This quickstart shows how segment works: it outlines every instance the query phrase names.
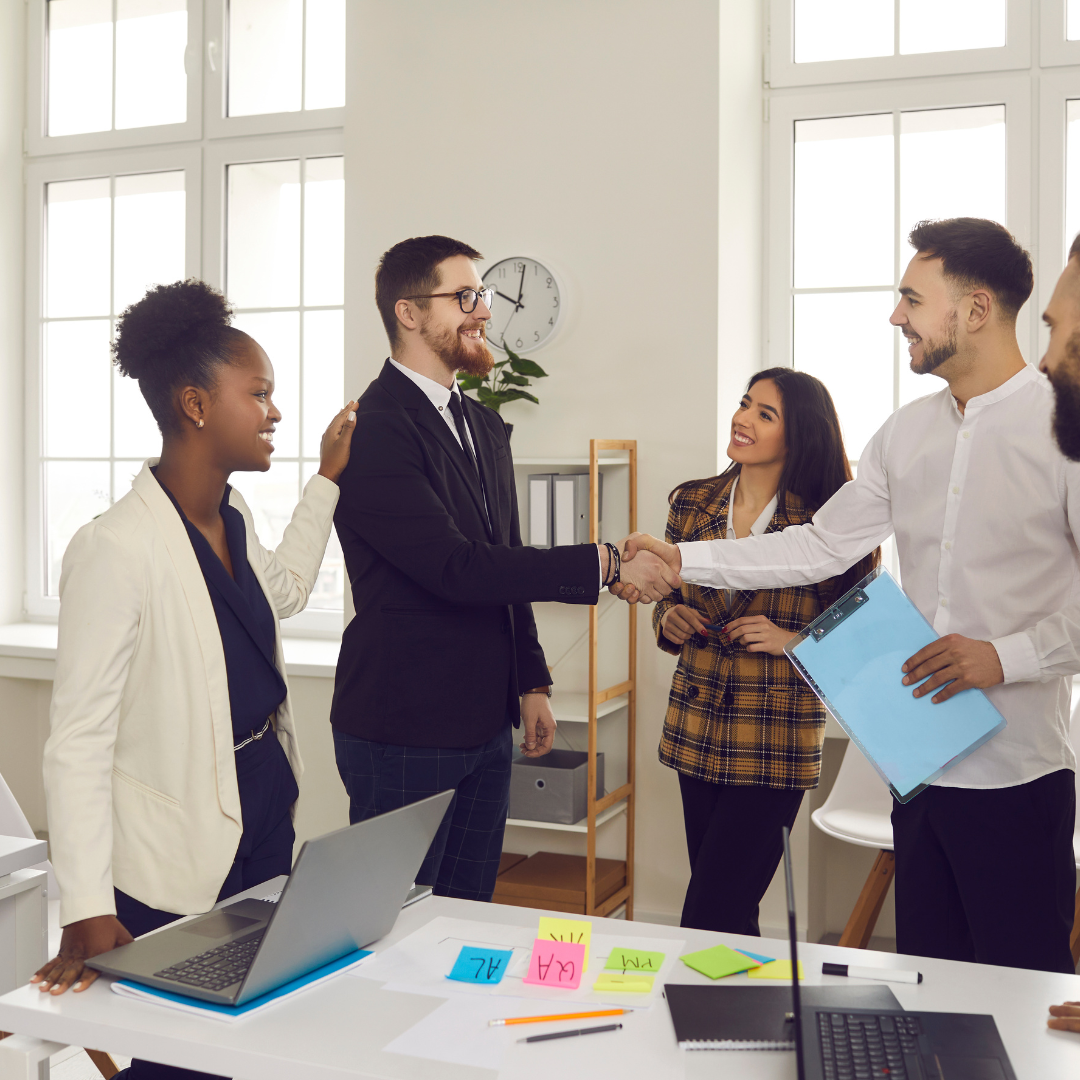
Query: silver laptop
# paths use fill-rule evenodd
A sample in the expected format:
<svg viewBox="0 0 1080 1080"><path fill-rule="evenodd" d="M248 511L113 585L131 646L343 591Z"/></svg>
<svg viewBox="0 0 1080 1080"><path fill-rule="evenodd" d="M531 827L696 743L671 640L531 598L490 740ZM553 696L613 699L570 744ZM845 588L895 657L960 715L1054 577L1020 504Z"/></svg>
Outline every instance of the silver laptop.
<svg viewBox="0 0 1080 1080"><path fill-rule="evenodd" d="M120 977L163 990L218 1004L241 1005L382 938L393 926L454 793L452 789L304 843L278 902L246 899L151 934L87 961L87 965L108 975Z"/></svg>

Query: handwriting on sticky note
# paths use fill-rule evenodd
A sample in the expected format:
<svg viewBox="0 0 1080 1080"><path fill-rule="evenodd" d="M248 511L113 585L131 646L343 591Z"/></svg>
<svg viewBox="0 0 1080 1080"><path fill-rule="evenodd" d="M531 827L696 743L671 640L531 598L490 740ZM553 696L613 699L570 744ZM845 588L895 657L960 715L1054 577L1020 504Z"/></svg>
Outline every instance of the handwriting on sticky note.
<svg viewBox="0 0 1080 1080"><path fill-rule="evenodd" d="M636 973L647 973L656 974L660 969L664 961L665 954L658 952L653 952L628 948L618 948L612 950L605 965L605 971L621 971L627 974Z"/></svg>
<svg viewBox="0 0 1080 1080"><path fill-rule="evenodd" d="M538 937L534 942L528 973L524 979L524 983L564 989L578 989L582 977L585 948L583 943L545 940Z"/></svg>
<svg viewBox="0 0 1080 1080"><path fill-rule="evenodd" d="M598 975L592 989L597 992L651 993L654 982L654 975L628 974L611 971L603 971Z"/></svg>
<svg viewBox="0 0 1080 1080"><path fill-rule="evenodd" d="M463 982L494 985L499 983L506 972L512 957L512 950L504 950L463 946L453 967L447 978Z"/></svg>
<svg viewBox="0 0 1080 1080"><path fill-rule="evenodd" d="M587 971L591 937L592 924L588 921L547 917L540 917L537 935L538 939L568 943L581 943L584 948L584 955L582 972Z"/></svg>

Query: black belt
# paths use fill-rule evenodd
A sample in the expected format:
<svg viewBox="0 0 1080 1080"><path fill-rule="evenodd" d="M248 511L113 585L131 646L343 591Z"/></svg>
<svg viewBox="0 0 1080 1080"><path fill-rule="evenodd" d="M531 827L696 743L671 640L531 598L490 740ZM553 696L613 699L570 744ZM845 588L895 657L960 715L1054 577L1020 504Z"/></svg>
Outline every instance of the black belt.
<svg viewBox="0 0 1080 1080"><path fill-rule="evenodd" d="M261 740L271 728L271 718L268 717L262 729L256 732L252 729L248 738L239 743L234 746L234 752L243 748L255 741Z"/></svg>

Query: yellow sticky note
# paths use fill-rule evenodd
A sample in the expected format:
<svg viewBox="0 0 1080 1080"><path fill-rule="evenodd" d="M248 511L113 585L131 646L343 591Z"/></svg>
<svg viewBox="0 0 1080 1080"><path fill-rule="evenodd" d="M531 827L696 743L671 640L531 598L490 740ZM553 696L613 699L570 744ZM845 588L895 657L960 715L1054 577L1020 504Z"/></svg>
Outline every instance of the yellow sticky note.
<svg viewBox="0 0 1080 1080"><path fill-rule="evenodd" d="M651 993L655 977L636 974L625 974L603 970L597 978L592 990L599 992Z"/></svg>
<svg viewBox="0 0 1080 1080"><path fill-rule="evenodd" d="M770 963L755 968L747 972L748 978L759 979L768 979L791 980L791 960L775 960ZM802 962L799 960L798 971L798 978L802 981L805 977Z"/></svg>
<svg viewBox="0 0 1080 1080"><path fill-rule="evenodd" d="M584 962L582 970L587 972L591 938L592 923L587 921L571 919L561 919L549 917L540 917L537 935L539 939L575 943L582 943L584 947Z"/></svg>

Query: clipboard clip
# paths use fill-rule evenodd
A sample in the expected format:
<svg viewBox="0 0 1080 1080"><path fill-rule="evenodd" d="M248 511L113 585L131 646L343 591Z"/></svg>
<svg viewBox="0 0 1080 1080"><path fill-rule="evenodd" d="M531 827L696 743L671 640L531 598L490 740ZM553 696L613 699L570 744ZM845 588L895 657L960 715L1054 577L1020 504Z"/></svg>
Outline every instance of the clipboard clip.
<svg viewBox="0 0 1080 1080"><path fill-rule="evenodd" d="M827 611L820 616L809 628L809 635L819 642L852 614L867 603L870 598L862 588L856 588Z"/></svg>

